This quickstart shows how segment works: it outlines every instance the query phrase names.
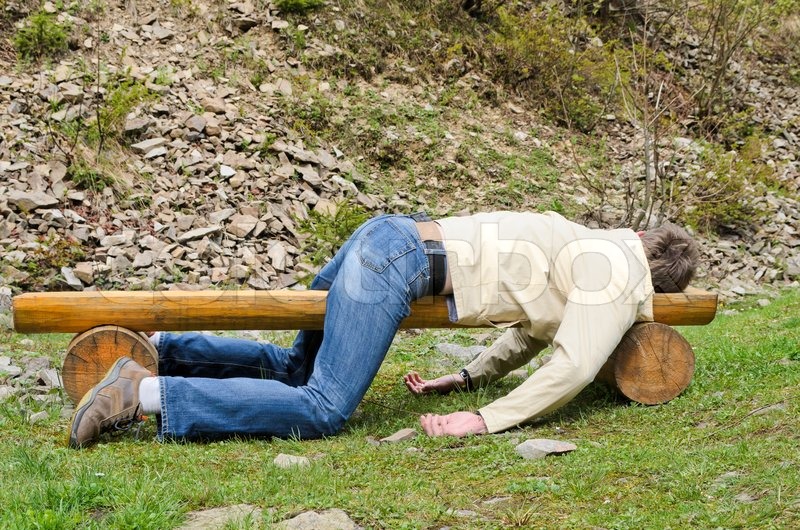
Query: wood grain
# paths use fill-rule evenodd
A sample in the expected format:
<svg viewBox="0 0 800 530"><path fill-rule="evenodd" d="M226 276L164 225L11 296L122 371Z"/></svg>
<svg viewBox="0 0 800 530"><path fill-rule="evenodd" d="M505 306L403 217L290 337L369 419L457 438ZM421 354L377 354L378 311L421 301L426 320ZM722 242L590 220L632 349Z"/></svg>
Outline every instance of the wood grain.
<svg viewBox="0 0 800 530"><path fill-rule="evenodd" d="M666 325L658 323L640 323L634 325L626 334L609 359L595 379L615 387L626 397L637 402L651 405L665 403L681 394L691 382L695 366L694 352L688 342L674 329Z"/></svg>
<svg viewBox="0 0 800 530"><path fill-rule="evenodd" d="M295 329L321 329L323 325L327 292L321 291L294 291L290 290L258 291L253 290L223 291L204 290L200 291L162 291L126 292L106 291L29 293L13 297L13 314L15 330L21 333L67 332L78 333L100 325L112 324L138 331L161 330L167 331L258 329L266 330ZM717 296L712 293L692 289L682 293L654 295L654 315L657 322L674 325L705 324L713 320L717 305ZM444 297L428 297L416 301L412 306L412 315L402 322L402 328L439 328L462 327L449 321L447 308Z"/></svg>
<svg viewBox="0 0 800 530"><path fill-rule="evenodd" d="M144 335L115 325L105 325L88 330L74 337L68 346L62 370L62 379L65 391L76 404L83 395L101 380L117 359L124 356L128 356L152 372L157 373L157 352Z"/></svg>

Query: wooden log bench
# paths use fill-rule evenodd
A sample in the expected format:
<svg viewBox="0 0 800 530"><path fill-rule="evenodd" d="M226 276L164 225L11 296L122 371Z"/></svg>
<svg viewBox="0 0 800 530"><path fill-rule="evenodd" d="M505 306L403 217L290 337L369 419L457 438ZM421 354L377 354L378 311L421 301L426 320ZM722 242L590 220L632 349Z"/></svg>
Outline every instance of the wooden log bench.
<svg viewBox="0 0 800 530"><path fill-rule="evenodd" d="M186 291L112 292L108 291L32 293L16 296L13 300L13 316L15 331L22 333L77 333L68 346L62 373L64 387L70 398L77 402L106 372L116 359L125 354L157 374L157 353L142 331L322 329L327 292L321 291L249 291ZM716 313L717 298L715 294L689 287L684 293L654 294L654 322L636 323L626 334L596 379L617 388L627 398L645 404L660 404L677 397L689 384L694 373L695 357L690 345L671 325L703 325L712 321ZM437 297L417 300L412 307L412 314L402 322L401 328L443 328L462 327L449 321L445 299Z"/></svg>

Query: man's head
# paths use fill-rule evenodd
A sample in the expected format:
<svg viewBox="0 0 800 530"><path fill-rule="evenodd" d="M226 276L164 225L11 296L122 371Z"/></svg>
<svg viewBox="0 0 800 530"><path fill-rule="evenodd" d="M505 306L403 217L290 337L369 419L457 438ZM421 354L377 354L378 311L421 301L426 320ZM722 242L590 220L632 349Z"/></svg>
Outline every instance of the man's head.
<svg viewBox="0 0 800 530"><path fill-rule="evenodd" d="M656 292L679 292L685 289L694 275L699 261L699 251L696 243L685 230L671 223L667 223L655 229L645 232L641 237L650 268L653 286Z"/></svg>

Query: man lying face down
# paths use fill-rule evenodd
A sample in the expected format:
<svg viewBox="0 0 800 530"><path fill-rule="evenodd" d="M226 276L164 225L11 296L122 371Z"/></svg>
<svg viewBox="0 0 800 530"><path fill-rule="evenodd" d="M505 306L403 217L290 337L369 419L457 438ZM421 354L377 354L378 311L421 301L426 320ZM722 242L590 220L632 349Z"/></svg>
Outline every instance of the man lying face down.
<svg viewBox="0 0 800 530"><path fill-rule="evenodd" d="M494 212L431 221L425 214L379 216L361 225L311 283L311 289L328 290L324 331L300 331L291 347L192 333L155 333L151 338L159 353L158 378L127 357L118 360L102 380L81 399L69 428L69 446L84 447L97 441L101 433L130 425L146 413L157 416L159 439L211 439L239 435L315 438L337 434L355 410L376 374L403 319L410 315L410 302L428 295L447 297L451 321L466 325L518 324L459 372L428 381L411 371L404 381L414 394L473 387L492 381L527 363L546 346L553 345L552 359L512 392L475 412L456 412L446 415L424 415L420 421L425 432L431 436L494 433L513 427L563 406L591 382L633 322L653 320L652 293L683 291L695 272L699 254L695 242L680 228L669 224L643 234L626 229L608 230L591 229L569 221L555 213Z"/></svg>

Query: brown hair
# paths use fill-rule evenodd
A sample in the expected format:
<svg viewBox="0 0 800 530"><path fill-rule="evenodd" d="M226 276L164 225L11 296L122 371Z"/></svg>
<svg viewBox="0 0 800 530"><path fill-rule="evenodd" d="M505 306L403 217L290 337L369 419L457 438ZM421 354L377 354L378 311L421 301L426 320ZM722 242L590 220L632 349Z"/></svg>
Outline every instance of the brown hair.
<svg viewBox="0 0 800 530"><path fill-rule="evenodd" d="M699 261L699 252L697 244L685 230L676 225L670 223L666 223L655 229L647 232L641 237L649 265L654 289L658 292L679 292L685 289L694 275Z"/></svg>

